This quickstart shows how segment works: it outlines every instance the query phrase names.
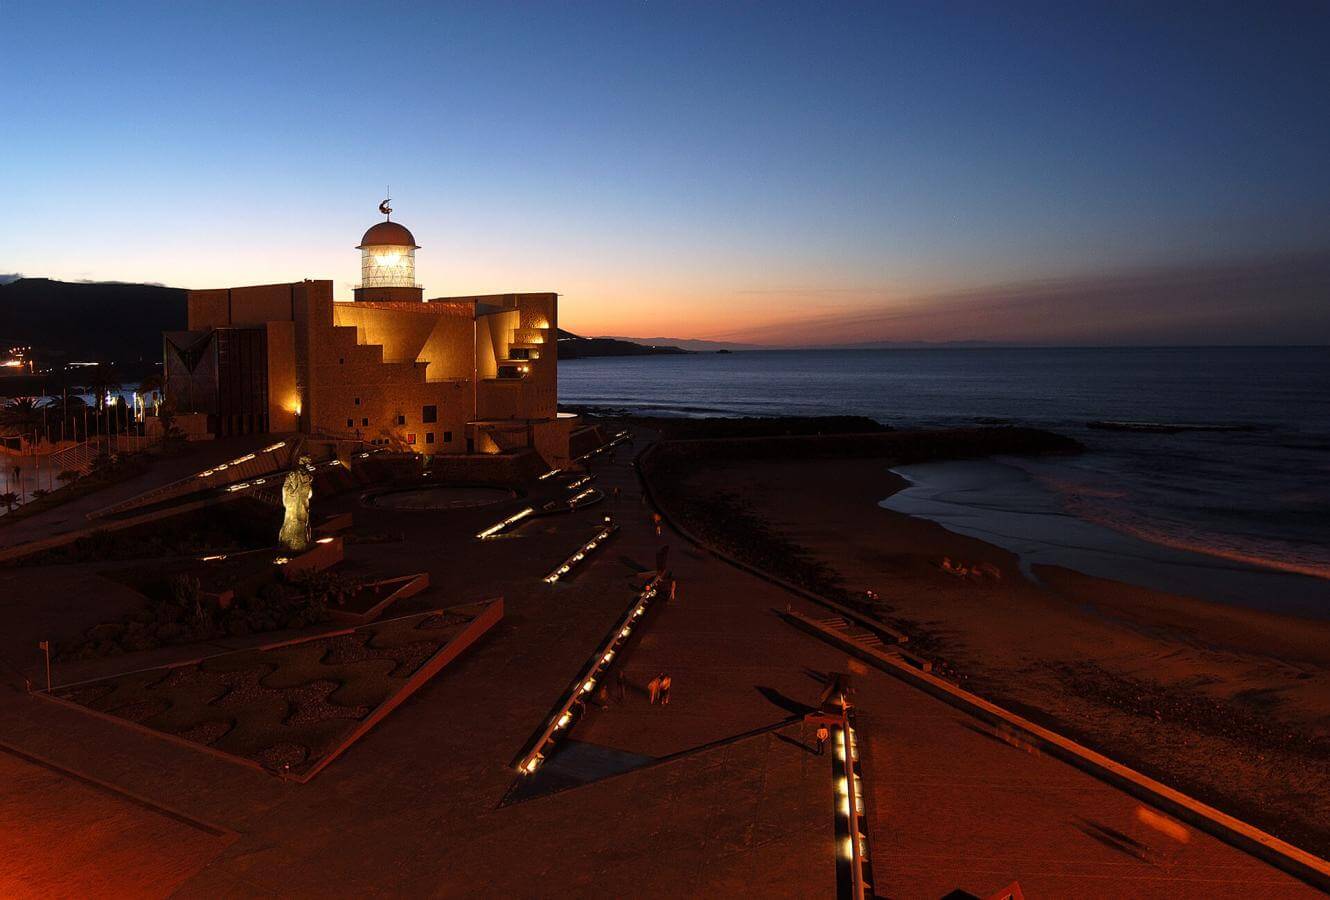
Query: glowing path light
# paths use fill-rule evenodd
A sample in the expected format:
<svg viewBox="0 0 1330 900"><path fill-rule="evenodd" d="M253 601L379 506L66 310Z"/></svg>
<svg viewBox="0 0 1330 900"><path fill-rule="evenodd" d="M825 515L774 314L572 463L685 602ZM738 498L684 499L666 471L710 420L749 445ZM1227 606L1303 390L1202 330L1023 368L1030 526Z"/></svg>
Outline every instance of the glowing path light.
<svg viewBox="0 0 1330 900"><path fill-rule="evenodd" d="M510 517L476 534L476 537L483 540L492 538L510 529L535 512L532 507L527 507Z"/></svg>
<svg viewBox="0 0 1330 900"><path fill-rule="evenodd" d="M595 688L604 678L613 660L640 622L641 617L661 592L663 576L657 575L638 595L630 608L610 632L610 637L598 648L577 678L571 683L561 703L552 714L543 730L521 755L514 768L523 775L533 774L562 737L566 735Z"/></svg>
<svg viewBox="0 0 1330 900"><path fill-rule="evenodd" d="M546 480L559 474L563 470L560 468L554 468L539 476L538 480Z"/></svg>
<svg viewBox="0 0 1330 900"><path fill-rule="evenodd" d="M871 864L868 852L863 799L863 788L856 732L842 698L841 720L834 729L835 757L833 772L836 790L836 813L838 820L838 832L845 835L838 850L849 869L851 896L858 900L871 895Z"/></svg>
<svg viewBox="0 0 1330 900"><path fill-rule="evenodd" d="M611 522L604 526L595 536L561 564L552 571L543 579L546 583L553 584L566 576L599 546L619 530L619 526Z"/></svg>
<svg viewBox="0 0 1330 900"><path fill-rule="evenodd" d="M620 444L628 440L632 436L626 431L621 431L610 441L581 456L576 458L574 462L580 462L603 453Z"/></svg>

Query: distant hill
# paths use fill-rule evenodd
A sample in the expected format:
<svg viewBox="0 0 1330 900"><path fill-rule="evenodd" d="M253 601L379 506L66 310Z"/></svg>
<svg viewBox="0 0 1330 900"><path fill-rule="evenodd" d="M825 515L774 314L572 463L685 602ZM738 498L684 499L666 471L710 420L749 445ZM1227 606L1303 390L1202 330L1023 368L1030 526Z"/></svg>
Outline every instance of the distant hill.
<svg viewBox="0 0 1330 900"><path fill-rule="evenodd" d="M588 338L559 329L558 334L558 352L560 359L573 359L595 357L656 355L682 354L688 352L673 346L654 346L613 338Z"/></svg>
<svg viewBox="0 0 1330 900"><path fill-rule="evenodd" d="M648 338L624 336L607 336L603 339L617 340L657 347L673 347L692 352L709 352L745 350L768 350L774 348L769 346L732 342L662 337L654 337Z"/></svg>
<svg viewBox="0 0 1330 900"><path fill-rule="evenodd" d="M42 278L21 278L0 285L0 342L33 346L41 359L87 360L113 362L131 366L160 363L162 355L162 331L184 329L187 323L185 290L153 285L118 283L71 283Z"/></svg>
<svg viewBox="0 0 1330 900"><path fill-rule="evenodd" d="M118 363L125 371L158 364L162 357L162 331L183 330L187 325L185 290L155 285L106 282L74 283L41 278L20 278L0 285L0 347L14 344L34 346L38 359L44 363L80 360ZM674 346L651 346L613 338L589 338L559 330L559 352L561 359L686 353Z"/></svg>

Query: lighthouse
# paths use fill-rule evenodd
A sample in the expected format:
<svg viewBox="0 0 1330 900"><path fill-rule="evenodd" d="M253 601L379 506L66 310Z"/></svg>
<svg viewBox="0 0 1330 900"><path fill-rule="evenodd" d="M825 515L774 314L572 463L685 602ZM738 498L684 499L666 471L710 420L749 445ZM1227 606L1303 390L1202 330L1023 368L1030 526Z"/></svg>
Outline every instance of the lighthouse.
<svg viewBox="0 0 1330 900"><path fill-rule="evenodd" d="M423 302L423 287L415 282L414 253L419 247L410 231L402 224L390 221L391 210L386 199L379 209L385 214L385 221L374 224L364 234L357 248L361 250L361 264L362 276L360 285L354 289L354 300L362 302Z"/></svg>

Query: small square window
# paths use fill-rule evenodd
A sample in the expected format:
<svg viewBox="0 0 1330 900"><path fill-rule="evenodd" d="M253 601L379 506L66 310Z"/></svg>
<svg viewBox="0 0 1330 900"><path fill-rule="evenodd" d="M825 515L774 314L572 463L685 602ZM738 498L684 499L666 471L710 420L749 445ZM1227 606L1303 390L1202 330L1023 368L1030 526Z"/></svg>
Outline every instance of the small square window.
<svg viewBox="0 0 1330 900"><path fill-rule="evenodd" d="M339 364L343 364L345 363L345 359L343 358L339 358Z"/></svg>
<svg viewBox="0 0 1330 900"><path fill-rule="evenodd" d="M449 431L445 431L443 434L443 442L448 443L452 442L452 433Z"/></svg>
<svg viewBox="0 0 1330 900"><path fill-rule="evenodd" d="M346 427L350 428L354 427L354 420L349 417L346 421Z"/></svg>
<svg viewBox="0 0 1330 900"><path fill-rule="evenodd" d="M406 441L408 445L414 445L416 442L416 433L408 433Z"/></svg>
<svg viewBox="0 0 1330 900"><path fill-rule="evenodd" d="M355 396L354 400L354 404L358 406L361 405L361 398Z"/></svg>
<svg viewBox="0 0 1330 900"><path fill-rule="evenodd" d="M427 405L422 407L422 423L432 423L437 422L437 405Z"/></svg>
<svg viewBox="0 0 1330 900"><path fill-rule="evenodd" d="M397 417L397 425L406 425L406 418L404 414L399 414Z"/></svg>
<svg viewBox="0 0 1330 900"><path fill-rule="evenodd" d="M363 418L362 419L362 426L367 427L369 426L369 420L367 417Z"/></svg>
<svg viewBox="0 0 1330 900"><path fill-rule="evenodd" d="M435 441L435 434L432 432L427 432L425 435L425 444L433 444Z"/></svg>

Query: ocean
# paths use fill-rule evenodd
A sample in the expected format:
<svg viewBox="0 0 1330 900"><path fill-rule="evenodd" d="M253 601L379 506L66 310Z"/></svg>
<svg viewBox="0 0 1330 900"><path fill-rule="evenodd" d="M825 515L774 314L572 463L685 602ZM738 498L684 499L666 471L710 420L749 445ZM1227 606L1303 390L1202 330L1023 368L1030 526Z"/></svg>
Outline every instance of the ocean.
<svg viewBox="0 0 1330 900"><path fill-rule="evenodd" d="M769 351L571 360L560 365L560 402L666 416L863 415L896 428L1020 424L1049 429L1081 440L1089 451L1076 457L933 464L898 469L912 484L883 504L1012 549L1027 565L1045 562L1167 590L1296 614L1330 616L1330 348L1159 348L945 349L853 351ZM1226 430L1116 431L1089 427L1101 421L1219 426Z"/></svg>

